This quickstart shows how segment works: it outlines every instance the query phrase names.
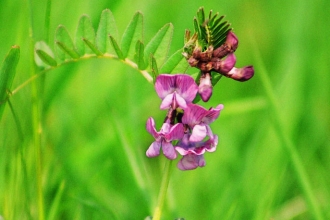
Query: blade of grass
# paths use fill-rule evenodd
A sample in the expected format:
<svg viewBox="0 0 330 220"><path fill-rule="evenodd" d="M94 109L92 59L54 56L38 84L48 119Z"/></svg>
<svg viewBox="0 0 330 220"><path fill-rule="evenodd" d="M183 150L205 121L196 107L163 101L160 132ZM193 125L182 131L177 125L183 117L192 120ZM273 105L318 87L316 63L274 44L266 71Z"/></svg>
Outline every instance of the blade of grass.
<svg viewBox="0 0 330 220"><path fill-rule="evenodd" d="M251 37L254 49L254 56L258 66L260 70L258 74L260 77L261 83L264 89L270 105L272 111L276 120L274 120L274 126L276 130L284 148L287 151L299 183L305 197L306 202L313 217L318 220L323 220L322 214L312 190L312 187L310 181L297 150L296 147L291 138L285 131L286 130L280 112L280 105L270 81L265 65L263 61L255 39Z"/></svg>
<svg viewBox="0 0 330 220"><path fill-rule="evenodd" d="M13 46L6 57L2 64L0 72L0 119L1 119L5 104L5 100L8 92L12 84L16 71L16 67L18 63L20 55L20 47L18 46Z"/></svg>

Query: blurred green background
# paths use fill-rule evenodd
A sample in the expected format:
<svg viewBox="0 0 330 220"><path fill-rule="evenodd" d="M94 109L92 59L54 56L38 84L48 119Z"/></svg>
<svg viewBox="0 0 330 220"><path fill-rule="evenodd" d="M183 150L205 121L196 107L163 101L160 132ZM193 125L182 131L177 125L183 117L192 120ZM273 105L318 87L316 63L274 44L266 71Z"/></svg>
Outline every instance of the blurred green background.
<svg viewBox="0 0 330 220"><path fill-rule="evenodd" d="M205 1L171 0L111 1L97 0L74 1L52 0L51 8L49 44L54 48L54 34L58 25L64 25L73 38L81 14L90 15L95 30L97 28L102 10L109 8L113 13L121 36L136 11L144 13L144 39L147 43L163 25L171 22L175 28L170 52L174 52L183 46L184 29L193 29L193 19L199 6L204 6L206 13L210 10L226 15L239 39L239 47L236 52L237 66L255 65L255 77L243 84L224 77L215 88L211 101L202 104L207 108L223 103L225 107L219 119L210 126L221 137L216 153L206 153L206 167L184 172L173 167L163 219L173 219L182 217L188 220L197 219L314 219L313 214L308 207L294 167L275 126L277 118L272 112L260 74L262 70L269 77L280 107L284 132L294 144L306 172L317 204L325 219L330 219L330 113L330 93L329 40L330 8L326 0L306 1L264 1L260 0L238 1ZM66 65L47 72L44 78L45 86L42 96L42 121L41 153L36 152L32 134L31 88L30 84L9 99L22 128L17 127L12 113L7 105L0 123L0 215L6 219L39 219L36 168L36 155L41 155L41 173L45 215L46 219L142 219L152 214L156 203L164 161L163 156L151 159L145 157L145 152L154 138L145 131L145 122L149 116L155 117L158 129L166 113L159 110L160 101L151 85L135 70L118 61L105 59L91 59ZM31 76L31 48L29 34L29 18L32 13L32 27L36 41L46 40L45 19L46 1L36 0L25 1L15 0L0 0L0 59L4 58L12 45L20 45L21 56L12 88L16 88ZM263 61L255 59L259 51ZM197 72L193 68L188 72Z"/></svg>

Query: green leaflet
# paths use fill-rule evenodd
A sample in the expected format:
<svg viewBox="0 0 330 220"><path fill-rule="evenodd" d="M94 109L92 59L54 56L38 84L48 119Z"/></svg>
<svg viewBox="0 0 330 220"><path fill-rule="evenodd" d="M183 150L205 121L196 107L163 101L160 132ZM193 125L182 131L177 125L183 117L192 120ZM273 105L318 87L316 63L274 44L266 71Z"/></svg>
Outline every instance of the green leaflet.
<svg viewBox="0 0 330 220"><path fill-rule="evenodd" d="M85 44L91 49L92 52L93 50L93 54L94 52L97 56L101 56L103 55L94 44L87 39L84 38L82 39Z"/></svg>
<svg viewBox="0 0 330 220"><path fill-rule="evenodd" d="M205 19L205 15L204 10L201 6L197 12L197 18L194 19L194 28L196 33L198 33L198 42L204 51L207 48L212 45L215 49L216 48L220 46L224 43L226 39L227 33L231 30L230 25L227 21L221 22L224 17L225 16L222 16L218 17L218 13L212 16L212 12L211 10L207 19Z"/></svg>
<svg viewBox="0 0 330 220"><path fill-rule="evenodd" d="M82 15L79 21L79 23L76 31L75 40L75 44L77 51L81 57L82 56L85 54L89 54L93 52L93 50L89 48L91 47L86 47L85 42L84 44L84 39L92 43L96 42L95 41L95 32L89 17L86 15Z"/></svg>
<svg viewBox="0 0 330 220"><path fill-rule="evenodd" d="M37 66L45 68L51 66L57 66L57 63L55 59L54 58L54 54L50 47L43 41L38 41L40 42L36 42L35 47L35 61L37 65Z"/></svg>
<svg viewBox="0 0 330 220"><path fill-rule="evenodd" d="M55 43L57 46L57 52L59 59L64 60L67 58L67 54L68 55L72 58L77 59L80 57L78 53L75 51L74 47L73 42L68 32L64 26L60 25L57 29L56 31L55 38Z"/></svg>
<svg viewBox="0 0 330 220"><path fill-rule="evenodd" d="M144 59L144 44L139 40L138 42L137 40L136 47L136 52L134 56L134 57L139 69L142 70L146 68L145 62Z"/></svg>
<svg viewBox="0 0 330 220"><path fill-rule="evenodd" d="M56 60L44 51L42 50L38 50L37 48L36 53L41 60L46 64L50 66L57 66L57 64Z"/></svg>
<svg viewBox="0 0 330 220"><path fill-rule="evenodd" d="M150 53L151 54L157 59L159 67L160 66L162 66L167 58L167 57L170 47L173 34L173 25L170 23L162 27L151 40L146 46L145 50L145 54L147 65L149 64Z"/></svg>
<svg viewBox="0 0 330 220"><path fill-rule="evenodd" d="M153 78L154 83L156 79L156 78L159 74L159 73L156 60L155 59L152 54L150 57L150 65L151 71Z"/></svg>
<svg viewBox="0 0 330 220"><path fill-rule="evenodd" d="M110 41L114 49L116 54L117 54L118 58L123 60L124 58L123 54L117 43L117 42L110 34L109 39L110 37Z"/></svg>
<svg viewBox="0 0 330 220"><path fill-rule="evenodd" d="M15 45L11 47L11 49L5 58L2 64L0 71L0 119L1 119L3 112L6 100L5 100L10 89L16 72L16 67L18 63L20 56L20 47L16 45Z"/></svg>
<svg viewBox="0 0 330 220"><path fill-rule="evenodd" d="M190 65L188 63L182 54L182 49L180 49L173 54L173 55L169 57L161 68L159 72L160 73L170 73L174 72L179 73L184 73Z"/></svg>
<svg viewBox="0 0 330 220"><path fill-rule="evenodd" d="M123 55L124 58L128 57L129 54L132 55L134 54L134 47L132 47L130 46L139 40L142 42L143 42L143 14L142 16L141 12L137 12L127 27L123 35L121 42L121 48Z"/></svg>
<svg viewBox="0 0 330 220"><path fill-rule="evenodd" d="M109 40L109 35L113 36L116 40L118 37L118 32L114 17L112 13L109 9L106 9L102 11L102 12L99 24L96 35L96 47L103 53L113 53Z"/></svg>

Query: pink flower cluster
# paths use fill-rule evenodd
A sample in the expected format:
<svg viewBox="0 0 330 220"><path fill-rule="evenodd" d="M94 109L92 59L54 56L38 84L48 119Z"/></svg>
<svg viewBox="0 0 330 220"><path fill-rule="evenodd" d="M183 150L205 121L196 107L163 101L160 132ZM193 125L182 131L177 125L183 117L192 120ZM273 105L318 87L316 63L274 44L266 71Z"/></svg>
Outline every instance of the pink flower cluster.
<svg viewBox="0 0 330 220"><path fill-rule="evenodd" d="M189 170L205 166L205 160L203 155L206 151L211 152L215 152L218 142L218 136L213 133L209 125L211 123L219 117L220 112L223 108L222 104L208 110L201 106L192 103L196 96L198 91L198 86L191 76L183 74L162 74L157 77L155 84L155 88L158 95L162 100L160 109L168 109L166 117L160 131L157 131L154 119L151 117L147 120L146 129L155 139L146 152L147 157L154 157L159 155L161 150L166 157L172 160L176 159L178 153L183 156L177 165L180 170Z"/></svg>

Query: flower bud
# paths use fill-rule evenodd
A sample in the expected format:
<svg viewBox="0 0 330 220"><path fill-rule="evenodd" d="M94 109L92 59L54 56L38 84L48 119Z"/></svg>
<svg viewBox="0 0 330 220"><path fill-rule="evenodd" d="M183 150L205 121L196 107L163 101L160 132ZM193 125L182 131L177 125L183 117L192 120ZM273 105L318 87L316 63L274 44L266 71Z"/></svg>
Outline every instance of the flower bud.
<svg viewBox="0 0 330 220"><path fill-rule="evenodd" d="M212 64L213 64L213 68L216 72L224 74L228 73L235 65L236 61L236 58L234 54L232 53L230 53L226 58L222 60L218 58L215 59Z"/></svg>
<svg viewBox="0 0 330 220"><path fill-rule="evenodd" d="M189 65L192 67L196 67L199 61L193 57L190 57L188 60Z"/></svg>
<svg viewBox="0 0 330 220"><path fill-rule="evenodd" d="M197 68L199 69L203 72L210 72L212 70L213 66L212 62L200 62L197 64Z"/></svg>
<svg viewBox="0 0 330 220"><path fill-rule="evenodd" d="M236 36L233 32L229 31L227 35L226 41L225 43L227 44L231 51L231 53L236 51L236 50L238 46L238 40Z"/></svg>
<svg viewBox="0 0 330 220"><path fill-rule="evenodd" d="M210 73L206 73L202 75L200 79L200 83L198 89L199 95L200 93L201 99L205 102L207 102L210 98L212 94L212 86Z"/></svg>
<svg viewBox="0 0 330 220"><path fill-rule="evenodd" d="M239 68L235 68L235 67L226 74L224 75L235 80L243 82L244 81L246 81L253 77L254 73L254 71L253 66L245 66L247 67Z"/></svg>
<svg viewBox="0 0 330 220"><path fill-rule="evenodd" d="M215 57L222 58L226 56L230 53L234 53L238 46L238 40L236 36L233 32L229 31L227 35L226 42L219 47L213 51L213 57Z"/></svg>

